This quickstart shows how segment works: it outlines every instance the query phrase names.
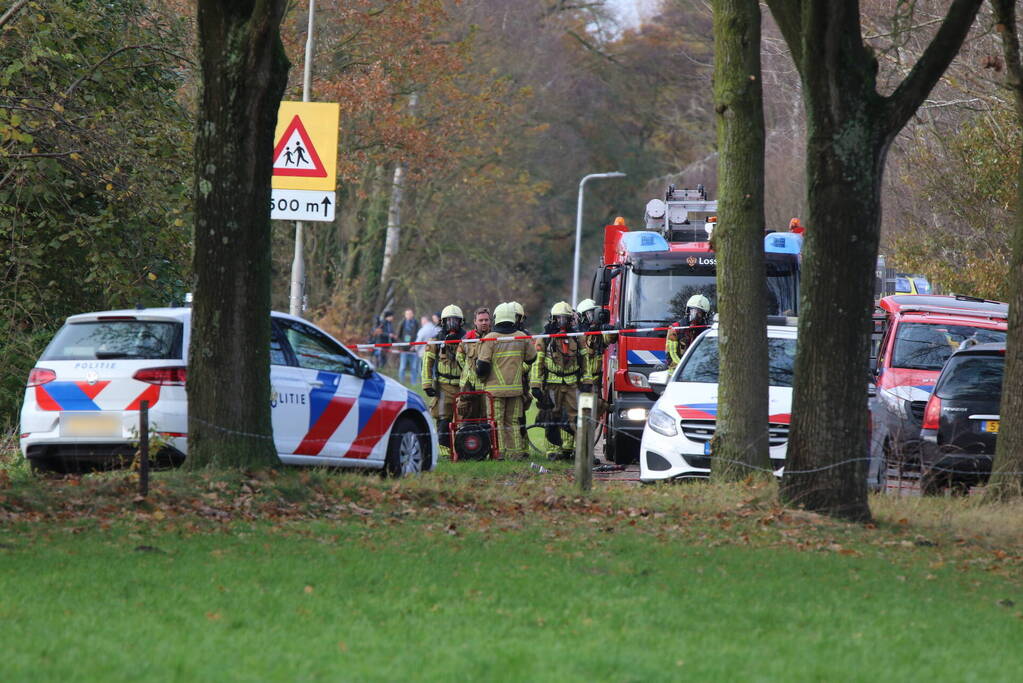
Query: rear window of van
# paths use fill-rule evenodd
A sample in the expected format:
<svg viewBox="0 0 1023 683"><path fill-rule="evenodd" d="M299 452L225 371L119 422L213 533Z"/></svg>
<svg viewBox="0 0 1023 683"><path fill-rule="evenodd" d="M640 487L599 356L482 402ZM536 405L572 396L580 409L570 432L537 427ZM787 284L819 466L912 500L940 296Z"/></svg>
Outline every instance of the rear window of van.
<svg viewBox="0 0 1023 683"><path fill-rule="evenodd" d="M182 323L168 321L151 321L119 320L72 323L61 328L43 354L42 359L51 361L68 360L144 359L182 359Z"/></svg>

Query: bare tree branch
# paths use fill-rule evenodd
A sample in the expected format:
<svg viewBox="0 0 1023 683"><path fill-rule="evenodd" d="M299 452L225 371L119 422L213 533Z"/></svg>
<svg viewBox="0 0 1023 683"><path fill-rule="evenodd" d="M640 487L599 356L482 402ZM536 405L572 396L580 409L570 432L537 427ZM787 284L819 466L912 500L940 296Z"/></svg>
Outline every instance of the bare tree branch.
<svg viewBox="0 0 1023 683"><path fill-rule="evenodd" d="M27 4L28 0L17 0L0 18L0 28L2 28L23 6Z"/></svg>
<svg viewBox="0 0 1023 683"><path fill-rule="evenodd" d="M897 134L911 117L930 92L955 56L972 25L983 0L954 0L937 33L908 75L886 100L887 115L886 128L890 136Z"/></svg>

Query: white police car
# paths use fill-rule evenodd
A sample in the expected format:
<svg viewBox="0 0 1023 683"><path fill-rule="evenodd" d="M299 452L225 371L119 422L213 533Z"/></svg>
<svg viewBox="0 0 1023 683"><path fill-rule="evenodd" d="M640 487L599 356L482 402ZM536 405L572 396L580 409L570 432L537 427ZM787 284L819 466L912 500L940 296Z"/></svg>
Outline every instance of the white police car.
<svg viewBox="0 0 1023 683"><path fill-rule="evenodd" d="M91 313L69 316L30 373L21 415L20 446L33 469L62 471L105 467L131 460L134 453L141 402L149 401L151 428L161 445L156 460L165 464L179 464L187 455L187 404L185 384L191 308L162 308ZM273 312L270 373L273 438L281 462L290 464L384 469L395 476L433 469L438 451L436 428L422 399L401 384L374 371L370 364L354 355L324 331L297 317Z"/></svg>
<svg viewBox="0 0 1023 683"><path fill-rule="evenodd" d="M642 437L640 453L640 480L646 482L677 478L708 477L711 465L711 440L714 434L718 407L718 327L716 323L695 340L669 379L667 371L651 373L650 384L664 392L651 408ZM791 414L793 367L796 351L796 320L772 317L768 321L786 324L769 324L767 328L769 356L769 453L775 474L781 477L785 457Z"/></svg>

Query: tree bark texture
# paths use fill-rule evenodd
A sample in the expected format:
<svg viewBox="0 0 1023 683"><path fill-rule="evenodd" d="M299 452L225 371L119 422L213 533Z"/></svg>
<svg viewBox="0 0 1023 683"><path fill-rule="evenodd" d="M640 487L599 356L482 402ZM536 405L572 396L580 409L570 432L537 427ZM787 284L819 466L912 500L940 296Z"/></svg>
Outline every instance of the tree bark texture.
<svg viewBox="0 0 1023 683"><path fill-rule="evenodd" d="M1023 497L1023 432L1023 209L1023 149L1021 149L1017 185L1010 267L1008 332L1002 394L1000 405L1000 427L991 477L984 497L992 501ZM1016 20L1015 0L992 0L995 22L1001 35L1007 73L1007 85L1011 90L1017 117L1017 124L1023 127L1023 73Z"/></svg>
<svg viewBox="0 0 1023 683"><path fill-rule="evenodd" d="M720 364L719 409L714 440L712 474L715 479L736 480L758 471L770 474L768 427L768 360L766 328L766 295L764 241L764 160L765 140L760 57L761 18L758 0L714 0L713 9L715 55L714 91L719 157L719 187L718 222L713 237L718 264L718 297Z"/></svg>
<svg viewBox="0 0 1023 683"><path fill-rule="evenodd" d="M886 98L876 92L877 59L862 40L858 1L826 2L803 0L767 0L801 75L807 122L806 176L809 208L802 277L798 347L790 433L781 492L784 502L845 519L865 521L870 519L866 488L868 445L868 412L867 385L873 282L880 232L880 193L886 154L893 139L920 105L957 52L971 25L982 0L954 0L936 35L903 82Z"/></svg>
<svg viewBox="0 0 1023 683"><path fill-rule="evenodd" d="M269 366L270 262L270 225L269 210L273 139L279 103L285 87L289 65L278 33L285 5L284 0L199 0L197 19L203 80L195 148L196 158L194 266L195 286L187 391L189 406L189 467L270 466L278 463L271 430Z"/></svg>
<svg viewBox="0 0 1023 683"><path fill-rule="evenodd" d="M406 178L406 169L404 161L399 161L395 166L392 183L390 203L388 208L387 227L379 284L380 292L377 309L382 310L391 308L393 304L394 280L391 272L393 263L398 253L401 241L402 211ZM410 116L414 116L418 101L418 93L412 93L409 97L408 107Z"/></svg>

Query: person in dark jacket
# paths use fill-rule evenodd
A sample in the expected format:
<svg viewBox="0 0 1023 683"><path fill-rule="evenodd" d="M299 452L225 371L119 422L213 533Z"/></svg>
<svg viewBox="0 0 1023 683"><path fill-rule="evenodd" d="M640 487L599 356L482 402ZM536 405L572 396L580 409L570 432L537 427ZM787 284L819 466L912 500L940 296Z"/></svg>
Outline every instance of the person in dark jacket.
<svg viewBox="0 0 1023 683"><path fill-rule="evenodd" d="M374 329L371 340L371 342L376 344L389 343L394 343L396 339L393 322L394 314L392 310L386 310ZM386 367L386 362L388 353L387 349L379 348L375 348L373 352L374 360L376 367L381 368Z"/></svg>
<svg viewBox="0 0 1023 683"><path fill-rule="evenodd" d="M399 367L397 377L399 382L410 384L419 379L416 373L416 362L417 356L415 347L401 347L399 357ZM404 318L398 328L398 341L406 343L415 342L420 326L412 309L405 309ZM403 379L407 374L407 381Z"/></svg>

